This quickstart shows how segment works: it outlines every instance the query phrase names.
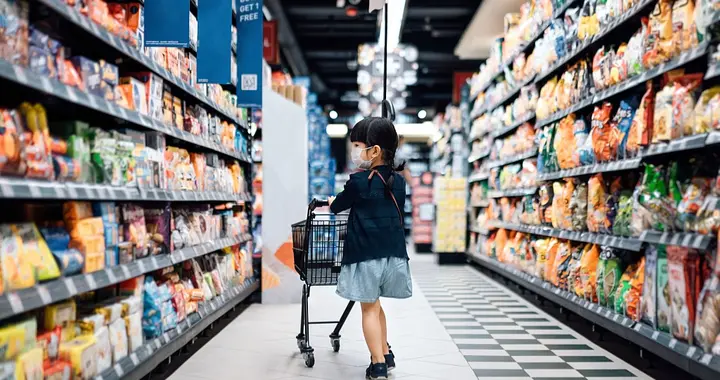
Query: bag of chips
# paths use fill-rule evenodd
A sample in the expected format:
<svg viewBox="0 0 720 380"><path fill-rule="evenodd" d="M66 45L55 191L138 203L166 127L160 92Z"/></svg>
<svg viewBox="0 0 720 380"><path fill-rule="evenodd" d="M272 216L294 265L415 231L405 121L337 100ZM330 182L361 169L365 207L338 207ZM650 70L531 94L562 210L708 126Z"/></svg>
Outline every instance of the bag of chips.
<svg viewBox="0 0 720 380"><path fill-rule="evenodd" d="M672 0L659 0L650 15L648 26L648 33L643 60L644 67L648 69L653 67L668 60L673 56L674 46L673 39Z"/></svg>
<svg viewBox="0 0 720 380"><path fill-rule="evenodd" d="M614 152L616 152L618 140L617 135L610 124L612 106L609 102L605 102L601 107L596 106L592 115L592 128L591 133L593 150L595 158L598 162L608 161L615 158Z"/></svg>
<svg viewBox="0 0 720 380"><path fill-rule="evenodd" d="M637 156L641 148L646 147L652 139L653 124L654 118L654 101L655 97L651 80L646 83L646 91L642 98L639 106L633 117L630 129L628 133L627 142L625 150L623 157L633 157Z"/></svg>
<svg viewBox="0 0 720 380"><path fill-rule="evenodd" d="M713 122L710 104L711 99L720 93L720 86L715 86L702 92L695 106L694 114L695 120L693 124L693 134L697 134L706 133L711 131Z"/></svg>
<svg viewBox="0 0 720 380"><path fill-rule="evenodd" d="M717 341L720 334L720 280L718 276L713 274L710 279L707 280L699 297L694 336L695 342L698 345L706 352L712 352L714 346L718 345Z"/></svg>
<svg viewBox="0 0 720 380"><path fill-rule="evenodd" d="M673 84L672 107L672 126L673 130L672 134L672 138L693 135L696 130L694 126L695 118L694 112L695 104L695 92L702 80L702 74L694 74L684 76L675 80Z"/></svg>
<svg viewBox="0 0 720 380"><path fill-rule="evenodd" d="M637 98L632 97L629 99L621 101L614 118L613 123L615 127L613 130L618 133L619 132L617 149L614 155L616 158L621 159L626 157L626 149L631 127L638 105Z"/></svg>
<svg viewBox="0 0 720 380"><path fill-rule="evenodd" d="M588 232L600 232L602 226L606 225L607 213L606 205L607 191L601 174L596 174L589 179L588 186L588 200L587 223Z"/></svg>
<svg viewBox="0 0 720 380"><path fill-rule="evenodd" d="M576 292L584 298L592 302L597 302L598 298L597 294L596 281L600 268L600 250L598 246L593 244L589 244L585 246L580 263L580 285Z"/></svg>
<svg viewBox="0 0 720 380"><path fill-rule="evenodd" d="M668 271L672 318L671 331L674 337L692 344L694 335L694 325L696 315L695 310L699 289L701 285L699 272L700 270L700 257L696 252L683 247L671 246L667 246L668 262Z"/></svg>
<svg viewBox="0 0 720 380"><path fill-rule="evenodd" d="M696 25L694 18L695 16L695 0L675 0L673 4L672 11L673 41L673 54L677 55L694 47L698 44Z"/></svg>
<svg viewBox="0 0 720 380"><path fill-rule="evenodd" d="M603 263L598 265L597 282L598 303L603 306L612 307L614 302L614 296L618 286L623 270L622 263L615 253L615 249L610 247L603 247L602 255L600 262Z"/></svg>
<svg viewBox="0 0 720 380"><path fill-rule="evenodd" d="M645 280L645 272L646 260L643 256L639 262L636 270L629 284L629 288L624 297L624 303L625 307L624 314L635 321L639 321L640 318L641 302L642 293Z"/></svg>
<svg viewBox="0 0 720 380"><path fill-rule="evenodd" d="M555 262L553 266L552 281L553 285L562 289L567 289L569 266L572 254L570 242L565 241L559 243L555 258Z"/></svg>

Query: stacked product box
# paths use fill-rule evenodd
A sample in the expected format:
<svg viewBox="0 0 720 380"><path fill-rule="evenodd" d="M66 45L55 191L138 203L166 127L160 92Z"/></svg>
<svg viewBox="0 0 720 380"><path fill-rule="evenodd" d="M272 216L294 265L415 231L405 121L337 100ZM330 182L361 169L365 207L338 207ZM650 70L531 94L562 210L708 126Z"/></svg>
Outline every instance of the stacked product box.
<svg viewBox="0 0 720 380"><path fill-rule="evenodd" d="M437 208L434 245L433 252L444 253L450 253L465 252L466 211L466 194L467 182L466 178L458 178L436 177L434 181L434 194L433 198Z"/></svg>

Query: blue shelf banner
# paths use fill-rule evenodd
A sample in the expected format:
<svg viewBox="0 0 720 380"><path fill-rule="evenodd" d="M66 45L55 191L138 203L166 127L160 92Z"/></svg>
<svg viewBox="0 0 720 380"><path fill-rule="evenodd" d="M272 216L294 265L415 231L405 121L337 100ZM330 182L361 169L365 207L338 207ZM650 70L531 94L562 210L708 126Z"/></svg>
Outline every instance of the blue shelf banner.
<svg viewBox="0 0 720 380"><path fill-rule="evenodd" d="M237 47L238 80L237 93L237 102L239 107L249 107L262 108L262 82L263 60L263 17L262 10L263 0L237 0L237 34L238 38Z"/></svg>
<svg viewBox="0 0 720 380"><path fill-rule="evenodd" d="M232 21L232 0L202 0L198 6L198 39L199 43L197 61L197 83L205 83L226 84L231 82L231 43L232 37L231 33Z"/></svg>
<svg viewBox="0 0 720 380"><path fill-rule="evenodd" d="M145 47L173 47L184 48L189 47L190 0L185 1L181 0L145 0L144 4L145 18Z"/></svg>

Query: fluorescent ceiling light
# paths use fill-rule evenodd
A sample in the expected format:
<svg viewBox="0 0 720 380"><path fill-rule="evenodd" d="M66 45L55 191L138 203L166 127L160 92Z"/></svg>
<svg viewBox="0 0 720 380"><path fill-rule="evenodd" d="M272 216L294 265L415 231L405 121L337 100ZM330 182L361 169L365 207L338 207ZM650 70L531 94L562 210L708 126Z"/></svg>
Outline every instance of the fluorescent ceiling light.
<svg viewBox="0 0 720 380"><path fill-rule="evenodd" d="M427 122L419 123L395 124L396 132L397 130L398 135L413 138L430 138L435 136L438 132L438 128L432 122L428 121Z"/></svg>
<svg viewBox="0 0 720 380"><path fill-rule="evenodd" d="M406 9L407 0L388 0L382 11L378 16L380 19L380 34L378 42L378 46L384 46L385 42L385 17L384 12L388 11L388 51L392 51L397 47L400 42L400 37Z"/></svg>
<svg viewBox="0 0 720 380"><path fill-rule="evenodd" d="M337 111L333 110L332 109L329 113L329 115L330 119L335 120L338 116L338 115Z"/></svg>
<svg viewBox="0 0 720 380"><path fill-rule="evenodd" d="M326 128L326 131L328 135L332 138L344 138L347 134L348 130L348 126L345 124L328 124Z"/></svg>
<svg viewBox="0 0 720 380"><path fill-rule="evenodd" d="M427 116L427 112L423 109L422 109L417 112L418 118L423 119Z"/></svg>

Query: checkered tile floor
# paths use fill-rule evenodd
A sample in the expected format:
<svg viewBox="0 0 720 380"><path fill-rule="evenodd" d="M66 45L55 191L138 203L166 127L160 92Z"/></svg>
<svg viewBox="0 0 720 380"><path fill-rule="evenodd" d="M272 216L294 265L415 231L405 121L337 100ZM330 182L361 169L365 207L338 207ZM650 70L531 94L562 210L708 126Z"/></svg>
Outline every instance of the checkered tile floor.
<svg viewBox="0 0 720 380"><path fill-rule="evenodd" d="M651 378L638 370L597 346L500 284L470 266L440 267L424 264L413 266L415 280L435 312L479 379L597 379L610 380Z"/></svg>

